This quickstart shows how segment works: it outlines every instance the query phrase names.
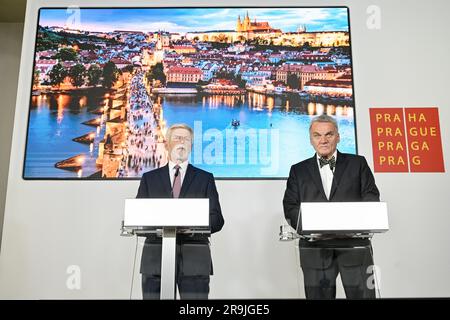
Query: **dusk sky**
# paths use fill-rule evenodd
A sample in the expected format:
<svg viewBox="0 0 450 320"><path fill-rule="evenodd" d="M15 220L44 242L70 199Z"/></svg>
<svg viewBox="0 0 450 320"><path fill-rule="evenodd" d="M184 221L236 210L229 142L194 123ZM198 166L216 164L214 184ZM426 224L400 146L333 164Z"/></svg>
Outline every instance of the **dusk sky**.
<svg viewBox="0 0 450 320"><path fill-rule="evenodd" d="M146 32L159 30L182 33L196 31L221 30L235 30L238 15L243 19L248 10L251 21L267 21L274 29L280 29L284 32L296 31L300 25L306 25L308 31L348 31L347 8L306 8L302 9L296 8L217 8L149 9L140 8L126 9L84 9L78 11L74 9L41 9L39 25L44 26L57 26L92 31L101 31L105 32L117 30L142 31Z"/></svg>

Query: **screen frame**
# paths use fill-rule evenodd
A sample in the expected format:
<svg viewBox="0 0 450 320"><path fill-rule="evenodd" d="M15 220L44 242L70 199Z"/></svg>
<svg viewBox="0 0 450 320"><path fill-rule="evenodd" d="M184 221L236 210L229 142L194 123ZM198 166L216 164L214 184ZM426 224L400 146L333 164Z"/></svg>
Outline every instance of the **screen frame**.
<svg viewBox="0 0 450 320"><path fill-rule="evenodd" d="M112 4L107 6L101 6L97 5L91 6L77 6L76 8L81 10L84 9L247 9L331 9L335 8L347 10L347 19L349 39L350 65L352 72L352 93L354 113L353 112L354 122L355 150L355 154L358 155L358 140L357 127L355 83L351 29L350 10L348 6L290 6L286 5L272 6L254 6L250 5L246 6L177 6L134 6L136 5L124 6L120 5L116 6ZM37 20L32 22L36 28L34 36L33 53L32 57L33 59L31 74L31 78L28 92L28 111L26 123L27 127L26 132L23 156L22 172L21 176L23 180L54 181L139 181L142 177L103 178L93 177L95 178L83 177L64 177L60 178L54 177L29 177L25 176L28 140L30 123L29 125L31 109L34 74L36 59L37 39L39 28L39 23L41 15L41 10L45 10L52 9L57 10L75 8L72 6L49 6L47 4L44 6L37 5ZM265 180L269 181L276 180L287 180L289 177L213 177L217 180L228 180L232 181L237 180ZM22 58L28 59L28 56ZM299 162L307 159L299 160Z"/></svg>

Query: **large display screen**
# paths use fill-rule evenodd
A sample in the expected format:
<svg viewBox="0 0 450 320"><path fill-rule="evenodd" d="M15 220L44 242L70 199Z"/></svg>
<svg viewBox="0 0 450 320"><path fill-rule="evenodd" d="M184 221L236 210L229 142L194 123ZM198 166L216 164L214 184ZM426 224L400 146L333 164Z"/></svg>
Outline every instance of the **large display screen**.
<svg viewBox="0 0 450 320"><path fill-rule="evenodd" d="M356 153L355 109L349 16L348 7L210 7L206 8L41 8L38 17L23 177L27 179L139 179L144 172L166 165L165 134L172 124L185 123L195 130L190 163L213 173L216 178L231 179L260 179L287 178L291 165L312 156L314 152L309 139L309 123L316 115L327 114L337 118L341 139L338 148L341 152Z"/></svg>

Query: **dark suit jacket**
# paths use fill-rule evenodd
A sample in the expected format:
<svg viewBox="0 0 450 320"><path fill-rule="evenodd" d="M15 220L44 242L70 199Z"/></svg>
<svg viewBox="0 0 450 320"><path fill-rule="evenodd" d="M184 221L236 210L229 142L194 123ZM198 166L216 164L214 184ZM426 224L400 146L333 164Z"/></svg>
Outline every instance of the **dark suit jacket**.
<svg viewBox="0 0 450 320"><path fill-rule="evenodd" d="M210 228L212 234L221 230L224 224L224 220L222 214L214 178L212 174L189 164L184 177L180 194L180 198L209 198L210 218ZM169 168L167 164L166 166L147 172L142 176L137 196L137 198L172 198L172 190L169 173ZM209 243L208 235L202 234L184 235L177 235L177 244L190 244L182 247L182 252L188 253L184 260L185 265L199 266L197 262L205 261L204 265L209 269L211 265L209 247L204 245ZM161 251L161 239L151 234L146 240L142 254L141 265L141 272L149 274L158 274L160 269Z"/></svg>
<svg viewBox="0 0 450 320"><path fill-rule="evenodd" d="M329 200L326 197L323 187L316 155L292 166L290 172L284 197L283 203L285 218L292 227L297 230L297 224L301 202L346 202L369 201L379 201L379 192L375 182L374 177L368 165L366 160L363 156L341 153L338 150L335 170ZM343 239L341 240L330 240L317 241L312 244L302 240L300 242L300 247L317 247L322 248L327 247L331 247L363 245L370 245L370 241L366 240ZM322 262L319 258L319 254L323 258L324 252L319 253L312 250L308 250L312 255L307 255L305 250L300 252L303 263L309 263ZM332 251L327 253L332 255Z"/></svg>

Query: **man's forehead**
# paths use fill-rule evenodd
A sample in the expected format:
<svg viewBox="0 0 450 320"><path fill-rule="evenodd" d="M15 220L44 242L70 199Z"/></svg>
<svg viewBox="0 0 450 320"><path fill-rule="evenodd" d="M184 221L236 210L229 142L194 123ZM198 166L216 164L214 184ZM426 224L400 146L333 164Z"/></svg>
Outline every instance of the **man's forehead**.
<svg viewBox="0 0 450 320"><path fill-rule="evenodd" d="M327 132L334 131L336 130L334 124L326 122L320 123L321 122L317 122L312 124L311 131L314 132Z"/></svg>
<svg viewBox="0 0 450 320"><path fill-rule="evenodd" d="M173 134L181 135L180 134L190 135L190 134L189 130L182 128L178 128L174 130L173 129Z"/></svg>

